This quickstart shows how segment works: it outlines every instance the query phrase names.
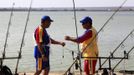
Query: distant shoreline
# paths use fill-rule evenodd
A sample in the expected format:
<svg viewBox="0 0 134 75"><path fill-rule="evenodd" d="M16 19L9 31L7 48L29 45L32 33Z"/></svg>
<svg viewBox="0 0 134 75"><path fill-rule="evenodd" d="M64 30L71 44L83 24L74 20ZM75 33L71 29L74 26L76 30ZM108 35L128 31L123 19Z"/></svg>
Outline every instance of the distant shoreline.
<svg viewBox="0 0 134 75"><path fill-rule="evenodd" d="M78 8L74 9L77 11L114 11L118 9L120 7L86 7L84 8ZM73 8L32 8L31 11L74 11L74 10ZM134 7L124 7L119 10L121 11L134 11ZM29 11L29 8L14 8L13 11ZM11 8L0 8L0 11L10 11L13 9Z"/></svg>

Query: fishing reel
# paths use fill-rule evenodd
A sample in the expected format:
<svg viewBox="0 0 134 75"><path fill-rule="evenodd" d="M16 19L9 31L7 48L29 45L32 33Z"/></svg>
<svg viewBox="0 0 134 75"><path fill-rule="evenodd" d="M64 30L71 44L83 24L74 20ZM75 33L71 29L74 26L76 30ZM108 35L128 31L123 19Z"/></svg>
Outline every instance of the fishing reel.
<svg viewBox="0 0 134 75"><path fill-rule="evenodd" d="M0 75L13 75L9 67L5 66L1 66L0 73Z"/></svg>
<svg viewBox="0 0 134 75"><path fill-rule="evenodd" d="M112 74L109 74L108 70L105 68L104 67L103 72L101 75L110 75ZM114 73L113 73L112 75L117 75Z"/></svg>
<svg viewBox="0 0 134 75"><path fill-rule="evenodd" d="M79 67L78 62L78 60L75 64L75 68L77 71Z"/></svg>
<svg viewBox="0 0 134 75"><path fill-rule="evenodd" d="M70 72L66 75L72 75L74 74Z"/></svg>

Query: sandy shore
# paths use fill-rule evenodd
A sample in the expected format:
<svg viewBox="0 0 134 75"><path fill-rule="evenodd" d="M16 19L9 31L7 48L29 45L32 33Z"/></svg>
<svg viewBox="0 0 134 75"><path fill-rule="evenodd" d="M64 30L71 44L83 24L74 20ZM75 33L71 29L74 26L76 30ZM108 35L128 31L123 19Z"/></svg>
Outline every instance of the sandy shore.
<svg viewBox="0 0 134 75"><path fill-rule="evenodd" d="M57 71L55 72L50 72L50 74L48 75L62 75L66 72L61 71ZM27 75L34 75L34 73L32 72L28 72L30 73L25 73ZM116 72L115 71L116 75L124 75L123 73ZM73 75L80 75L80 73L79 72L75 72L75 74ZM24 75L24 73L20 73L18 74L20 75ZM100 75L101 75L102 72L97 73ZM132 75L134 74L124 74L126 75ZM84 73L81 74L84 75ZM42 74L41 73L41 75L42 75ZM96 75L97 75L97 74L96 73Z"/></svg>

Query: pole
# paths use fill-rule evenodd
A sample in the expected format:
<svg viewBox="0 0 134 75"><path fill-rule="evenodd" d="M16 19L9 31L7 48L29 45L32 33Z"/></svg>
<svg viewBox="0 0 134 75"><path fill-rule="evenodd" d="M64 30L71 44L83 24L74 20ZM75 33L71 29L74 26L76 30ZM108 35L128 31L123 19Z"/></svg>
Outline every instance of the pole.
<svg viewBox="0 0 134 75"><path fill-rule="evenodd" d="M76 11L75 2L76 1L72 0L73 2L73 7L74 15L75 23L76 33L77 39L78 37L78 31L77 24ZM81 55L79 54L81 54L79 46L79 44L77 44L78 49L78 53L79 65L80 71L80 75L82 75L81 64Z"/></svg>
<svg viewBox="0 0 134 75"><path fill-rule="evenodd" d="M31 10L32 6L33 0L31 0L30 6L28 12L27 18L24 30L21 43L20 48L19 55L17 56L21 58L22 49L24 42L24 40L25 36L28 23ZM21 59L18 59L17 62L15 70L15 74L17 75L19 74L17 74L19 61Z"/></svg>
<svg viewBox="0 0 134 75"><path fill-rule="evenodd" d="M10 15L9 21L8 24L8 28L7 29L5 41L3 54L3 59L1 61L1 67L3 65L3 61L5 57L7 45L8 38L9 36L9 32L11 24L13 14L14 8L15 3L12 4L12 9Z"/></svg>

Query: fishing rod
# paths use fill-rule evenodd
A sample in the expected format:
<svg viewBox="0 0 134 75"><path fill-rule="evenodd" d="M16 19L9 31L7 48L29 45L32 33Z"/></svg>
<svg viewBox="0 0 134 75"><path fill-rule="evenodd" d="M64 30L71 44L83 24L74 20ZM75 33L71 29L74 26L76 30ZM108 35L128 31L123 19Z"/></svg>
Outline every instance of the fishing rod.
<svg viewBox="0 0 134 75"><path fill-rule="evenodd" d="M113 51L109 56L109 57L115 53L118 49L127 39L134 31L134 28L123 40ZM106 62L108 59L106 59L102 64L101 66L103 66Z"/></svg>
<svg viewBox="0 0 134 75"><path fill-rule="evenodd" d="M117 9L116 11L115 9L115 11L110 17L104 24L101 28L93 38L89 44L87 44L87 46L82 49L82 53L80 54L83 54L87 47L91 45L91 44L101 31L102 29L103 31L103 29L113 17L122 7L126 2L128 0L125 0Z"/></svg>
<svg viewBox="0 0 134 75"><path fill-rule="evenodd" d="M105 68L102 68L102 66L108 59L109 61L109 68L106 68L112 71L113 72L116 67L123 61L121 60L128 59L128 56L130 52L134 49L134 45L128 52L128 54L125 50L124 53L124 57L113 57L113 54L115 51L116 50L120 47L127 38L132 34L133 34L134 30L134 28L125 38L119 45L117 48L116 46L116 48L113 52L109 57L85 57L88 58L95 58L99 59L99 69L95 72L99 72L97 71ZM121 59L114 67L112 70L111 66L111 59ZM106 59L106 60L102 65L101 63L101 59Z"/></svg>
<svg viewBox="0 0 134 75"><path fill-rule="evenodd" d="M1 67L3 65L3 61L5 58L6 51L8 38L9 36L9 32L11 24L13 14L15 2L14 4L13 2L12 7L9 20L8 24L8 28L7 29L5 41L3 53L2 52L3 56L3 57L1 61Z"/></svg>
<svg viewBox="0 0 134 75"><path fill-rule="evenodd" d="M125 56L123 56L128 58L129 53L134 49L134 45L128 52L128 53L123 52L125 53ZM121 59L114 67L112 70L114 71L117 66L121 63L123 59Z"/></svg>
<svg viewBox="0 0 134 75"><path fill-rule="evenodd" d="M73 2L73 10L74 10L75 29L76 29L76 35L78 39L77 16L76 16L76 6L75 6L75 1L74 0L71 1ZM77 47L78 47L78 55L77 57L79 62L79 68L80 68L80 75L82 75L82 70L81 70L81 59L80 59L81 58L81 55L80 54L82 53L80 52L80 47L79 47L79 44L77 43ZM75 63L78 64L78 63ZM77 61L76 61L77 62Z"/></svg>
<svg viewBox="0 0 134 75"><path fill-rule="evenodd" d="M82 69L81 69L81 55L80 54L82 53L80 52L80 47L79 47L79 44L77 43L77 46L78 46L78 56L75 58L78 59L78 61L76 60L76 64L78 65L79 64L80 75L82 75ZM76 35L78 39L78 27L77 26L76 6L75 6L75 1L74 0L71 1L73 2L73 10L74 10L75 30L76 30ZM79 63L78 62L79 61ZM73 53L73 52L72 53ZM72 54L73 55L73 54ZM74 59L74 58L73 59Z"/></svg>
<svg viewBox="0 0 134 75"><path fill-rule="evenodd" d="M70 66L64 74L64 75L68 75L67 74L68 71L70 74L70 70L72 66L76 63L78 64L77 62L79 59L79 65L80 71L80 75L82 75L81 64L81 58L80 60L81 56L80 53L81 55L80 51L79 44L77 44L78 52L78 54L72 65ZM74 16L74 20L76 32L76 36L78 39L78 31L77 24L76 11L75 2L76 1L72 0L73 6ZM72 50L72 52L73 52L73 51Z"/></svg>
<svg viewBox="0 0 134 75"><path fill-rule="evenodd" d="M104 24L101 28L93 38L89 44L88 43L86 47L82 49L82 51L80 55L82 55L84 51L85 51L88 46L90 46L90 45L98 35L101 31L107 24L113 17L122 7L126 2L128 0L126 0L118 7L117 11L116 9L115 11L110 17ZM74 10L75 22L76 22L76 17L75 4L74 0L73 0ZM67 71L69 71L72 66L74 63L75 62L77 61L75 60L72 65L71 65L65 73L64 75L68 74L67 73ZM77 23L75 23L75 24L76 24ZM84 58L84 57L83 56L83 58Z"/></svg>
<svg viewBox="0 0 134 75"><path fill-rule="evenodd" d="M27 18L24 30L21 43L20 47L20 51L18 57L22 58L21 57L22 49L24 42L24 40L25 36L28 23L31 10L32 6L33 0L31 0L30 5L28 12ZM17 62L15 72L16 75L19 75L17 74L19 61L21 59L18 59Z"/></svg>
<svg viewBox="0 0 134 75"><path fill-rule="evenodd" d="M71 67L77 62L77 59L75 59L73 63L71 65L63 75L67 75L68 71L70 72Z"/></svg>

